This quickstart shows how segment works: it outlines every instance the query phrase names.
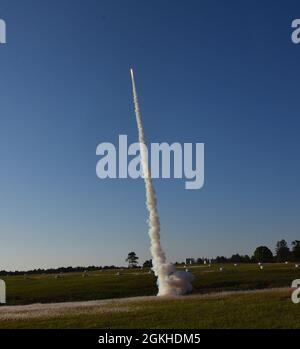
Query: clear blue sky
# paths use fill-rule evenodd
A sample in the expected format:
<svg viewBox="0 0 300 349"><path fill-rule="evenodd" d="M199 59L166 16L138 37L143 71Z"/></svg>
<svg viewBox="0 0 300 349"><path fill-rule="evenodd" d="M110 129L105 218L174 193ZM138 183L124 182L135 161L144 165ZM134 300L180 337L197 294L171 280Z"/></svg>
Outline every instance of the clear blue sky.
<svg viewBox="0 0 300 349"><path fill-rule="evenodd" d="M278 239L284 238L289 242L300 237L299 132L300 46L291 42L291 21L300 17L300 1L214 1L210 0L170 1L32 0L1 0L0 15L7 22L7 45L0 45L0 269L21 269L75 265L123 264L128 252L134 249L142 261L150 257L147 230L143 180L101 180L96 177L96 146L101 142L117 142L118 134L128 134L130 142L138 140L132 102L129 68L134 66L147 137L151 142L205 142L205 187L200 190L185 190L183 181L155 180L162 226L162 240L170 261L181 260L187 257L210 257L236 253L251 254L256 246L263 244L273 247Z"/></svg>

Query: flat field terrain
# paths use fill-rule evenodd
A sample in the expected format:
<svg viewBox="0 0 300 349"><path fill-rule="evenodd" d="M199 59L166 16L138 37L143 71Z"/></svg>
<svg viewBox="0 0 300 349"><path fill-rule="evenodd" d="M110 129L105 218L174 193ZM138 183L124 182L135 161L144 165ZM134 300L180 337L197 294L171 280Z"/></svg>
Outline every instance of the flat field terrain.
<svg viewBox="0 0 300 349"><path fill-rule="evenodd" d="M58 278L54 275L16 276L3 277L7 285L7 306L0 306L0 328L157 328L300 328L300 304L294 304L291 300L292 289L289 288L294 279L300 279L300 272L293 263L286 264L265 264L262 271L257 265L251 264L237 265L223 265L223 271L219 271L220 265L206 266L195 266L190 268L195 277L193 294L183 297L168 298L148 297L156 294L155 276L142 269L126 270L111 270L91 272L84 278L81 273L65 274ZM31 304L33 303L55 303L53 304Z"/></svg>

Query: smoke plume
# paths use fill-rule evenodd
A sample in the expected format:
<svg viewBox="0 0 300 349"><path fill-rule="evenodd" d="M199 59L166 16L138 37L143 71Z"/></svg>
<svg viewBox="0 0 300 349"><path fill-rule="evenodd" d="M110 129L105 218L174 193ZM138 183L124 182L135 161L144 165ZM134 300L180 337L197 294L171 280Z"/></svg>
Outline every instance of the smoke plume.
<svg viewBox="0 0 300 349"><path fill-rule="evenodd" d="M177 271L174 265L167 262L165 253L162 248L160 240L160 222L158 212L155 192L148 163L148 158L146 148L146 144L144 131L138 99L134 77L133 70L131 69L131 74L135 111L139 137L141 162L146 191L146 203L149 214L148 225L149 223L149 231L148 231L151 243L151 249L153 268L154 273L157 277L158 291L158 296L181 295L191 291L192 287L191 282L194 278L191 273L184 271Z"/></svg>

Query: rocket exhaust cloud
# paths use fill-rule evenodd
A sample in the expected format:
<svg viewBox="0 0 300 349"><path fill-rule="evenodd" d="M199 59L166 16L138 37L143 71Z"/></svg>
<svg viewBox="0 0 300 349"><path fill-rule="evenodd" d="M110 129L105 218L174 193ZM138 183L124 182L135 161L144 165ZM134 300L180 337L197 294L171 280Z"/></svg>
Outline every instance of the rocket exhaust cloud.
<svg viewBox="0 0 300 349"><path fill-rule="evenodd" d="M149 231L148 231L151 243L151 248L150 248L152 256L153 270L157 278L158 290L158 296L168 296L181 295L191 291L192 287L191 283L194 277L191 273L184 271L178 271L173 264L167 262L165 253L162 248L160 240L160 222L157 208L157 204L155 192L151 176L151 172L148 165L148 158L147 154L145 136L138 99L134 76L133 69L130 69L132 84L135 112L139 138L141 162L146 192L146 203L149 214L148 225L149 223Z"/></svg>

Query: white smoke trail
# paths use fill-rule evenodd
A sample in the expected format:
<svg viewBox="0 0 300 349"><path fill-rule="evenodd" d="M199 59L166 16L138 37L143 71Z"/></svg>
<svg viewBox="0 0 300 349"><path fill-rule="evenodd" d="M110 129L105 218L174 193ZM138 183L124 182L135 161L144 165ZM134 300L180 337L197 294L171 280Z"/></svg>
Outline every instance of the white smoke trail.
<svg viewBox="0 0 300 349"><path fill-rule="evenodd" d="M181 295L191 291L192 287L191 282L194 278L191 273L183 271L177 271L174 265L166 262L166 256L162 248L160 240L160 223L157 208L156 197L150 171L148 164L148 160L145 137L141 114L138 99L134 77L133 70L131 69L131 74L135 111L139 137L141 161L146 190L146 202L149 213L149 218L148 222L149 226L149 234L151 242L151 250L153 266L153 271L157 277L158 289L158 296L175 295Z"/></svg>

